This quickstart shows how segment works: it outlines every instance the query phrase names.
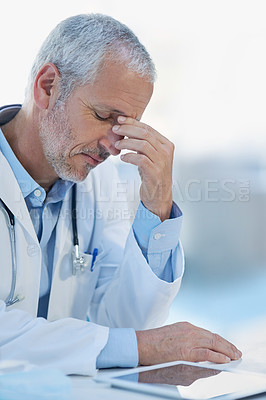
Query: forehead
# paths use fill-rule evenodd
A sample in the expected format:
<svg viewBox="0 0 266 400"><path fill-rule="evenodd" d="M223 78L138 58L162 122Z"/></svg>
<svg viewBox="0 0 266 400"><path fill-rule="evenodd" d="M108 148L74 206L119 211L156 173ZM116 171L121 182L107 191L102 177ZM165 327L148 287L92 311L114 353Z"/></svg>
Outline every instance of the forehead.
<svg viewBox="0 0 266 400"><path fill-rule="evenodd" d="M104 69L99 72L93 84L87 84L77 89L75 95L92 106L96 106L103 111L114 111L135 118L140 118L144 111L152 95L153 89L153 85L144 78L131 71L124 65L114 63L105 65Z"/></svg>

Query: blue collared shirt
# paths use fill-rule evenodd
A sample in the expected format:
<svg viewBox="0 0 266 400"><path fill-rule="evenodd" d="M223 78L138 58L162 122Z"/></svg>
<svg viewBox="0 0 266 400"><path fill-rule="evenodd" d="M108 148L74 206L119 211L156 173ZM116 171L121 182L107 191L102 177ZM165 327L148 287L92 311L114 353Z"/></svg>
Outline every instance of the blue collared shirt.
<svg viewBox="0 0 266 400"><path fill-rule="evenodd" d="M74 183L58 179L55 183L47 195L45 191L41 186L37 184L24 168L16 157L0 128L0 148L9 163L18 182L28 208L42 251L42 265L38 316L46 317L47 313L53 270L53 263L55 240L55 229L63 200L66 194L72 187ZM149 211L140 203L132 226L134 234L143 254L149 262L149 257L152 260L150 264L153 271L159 278L172 283L173 277L173 273L171 259L171 253L177 246L176 239L171 239L172 235L156 232L156 228L161 225L160 218ZM136 366L138 363L138 352L136 336L134 329L110 329L108 342L98 357L97 362L97 368L105 368L117 366L122 367ZM182 214L178 207L174 203L171 213L171 230L176 228L175 224L180 225L178 219ZM152 248L151 241L151 232L156 241L156 253L154 259L154 253L149 254L148 247ZM169 236L165 240L158 241L159 235ZM153 263L159 253L160 257L160 263ZM167 223L170 220L163 222L167 230Z"/></svg>

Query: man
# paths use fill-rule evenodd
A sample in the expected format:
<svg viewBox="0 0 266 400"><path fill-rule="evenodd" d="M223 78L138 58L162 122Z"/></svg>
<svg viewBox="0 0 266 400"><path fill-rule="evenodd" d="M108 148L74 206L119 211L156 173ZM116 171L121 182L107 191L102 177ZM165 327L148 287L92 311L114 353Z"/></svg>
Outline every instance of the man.
<svg viewBox="0 0 266 400"><path fill-rule="evenodd" d="M101 15L81 15L64 20L51 33L43 44L33 66L23 106L10 106L2 109L1 156L1 241L0 326L0 350L2 359L26 359L34 364L58 367L67 374L94 374L95 369L116 366L126 367L151 364L178 359L221 362L239 358L241 354L234 345L212 333L185 323L153 329L165 321L171 303L178 291L183 273L183 258L179 240L181 213L172 200L172 167L174 147L164 136L140 120L152 94L156 71L148 53L129 29L114 19ZM123 161L137 166L141 177L140 202L132 227L125 216L128 209L126 203L113 194L119 180L116 170L106 157L118 155L123 148L130 151L120 157Z"/></svg>

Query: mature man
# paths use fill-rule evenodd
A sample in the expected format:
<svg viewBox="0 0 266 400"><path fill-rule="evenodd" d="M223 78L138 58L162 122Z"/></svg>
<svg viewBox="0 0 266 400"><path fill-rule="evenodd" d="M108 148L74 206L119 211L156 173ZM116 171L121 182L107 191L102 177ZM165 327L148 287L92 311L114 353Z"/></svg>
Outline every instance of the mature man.
<svg viewBox="0 0 266 400"><path fill-rule="evenodd" d="M178 292L183 272L183 258L179 240L181 213L172 200L172 180L173 144L158 132L140 120L152 94L155 77L154 66L146 50L127 27L110 17L96 14L72 17L59 24L46 39L33 65L23 106L15 105L3 107L1 111L0 167L1 175L1 220L0 349L2 359L25 359L35 364L58 367L67 374L93 374L96 368L150 364L179 359L195 361L208 360L220 363L239 358L241 354L234 345L208 331L184 323L158 328L165 320L172 301ZM127 203L114 194L119 180L116 169L109 160L100 165L110 155L118 155L123 148L130 151L120 157L123 161L137 166L141 177L140 202L132 227L125 215L128 210Z"/></svg>

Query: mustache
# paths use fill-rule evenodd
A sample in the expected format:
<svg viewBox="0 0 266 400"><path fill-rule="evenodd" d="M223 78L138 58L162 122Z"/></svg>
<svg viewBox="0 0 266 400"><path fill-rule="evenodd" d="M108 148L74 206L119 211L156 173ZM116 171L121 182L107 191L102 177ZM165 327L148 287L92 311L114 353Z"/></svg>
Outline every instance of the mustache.
<svg viewBox="0 0 266 400"><path fill-rule="evenodd" d="M80 154L84 154L88 155L97 156L103 160L107 159L110 155L110 153L104 148L99 145L97 148L93 148L93 149L89 147L85 147L80 150L77 152L72 155Z"/></svg>

